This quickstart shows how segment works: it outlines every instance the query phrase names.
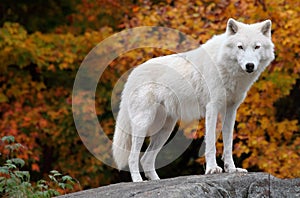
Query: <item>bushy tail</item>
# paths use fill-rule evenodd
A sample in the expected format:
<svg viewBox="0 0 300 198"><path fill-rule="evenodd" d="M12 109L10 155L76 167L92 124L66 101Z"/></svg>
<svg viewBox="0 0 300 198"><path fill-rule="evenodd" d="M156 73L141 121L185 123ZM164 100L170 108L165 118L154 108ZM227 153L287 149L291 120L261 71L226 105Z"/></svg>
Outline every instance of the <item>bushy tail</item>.
<svg viewBox="0 0 300 198"><path fill-rule="evenodd" d="M112 149L113 151L113 156L118 169L120 170L126 166L127 165L131 147L131 129L129 117L124 109L121 108L118 115L114 134L113 141Z"/></svg>

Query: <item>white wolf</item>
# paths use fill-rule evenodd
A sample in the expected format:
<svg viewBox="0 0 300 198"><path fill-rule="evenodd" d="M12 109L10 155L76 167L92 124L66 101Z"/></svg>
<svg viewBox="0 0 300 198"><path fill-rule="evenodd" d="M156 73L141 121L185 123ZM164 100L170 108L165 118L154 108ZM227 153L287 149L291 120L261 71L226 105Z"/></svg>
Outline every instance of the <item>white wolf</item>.
<svg viewBox="0 0 300 198"><path fill-rule="evenodd" d="M217 165L215 144L216 138L216 126L218 114L222 115L222 131L224 146L223 156L225 172L247 172L247 169L236 168L232 156L232 148L233 130L237 109L246 96L247 92L252 84L256 81L261 73L274 58L274 46L271 39L271 20L253 24L245 24L229 18L225 33L215 36L197 49L183 53L160 57L152 59L136 67L129 76L123 91L113 141L113 155L118 169L123 169L128 163L132 181L137 182L142 180L139 170L139 158L141 147L146 136L150 136L150 144L141 159L141 164L147 178L151 180L159 179L155 169L155 160L158 153L166 142L178 120L189 121L206 117L206 122L205 144L206 174L221 173L223 169Z"/></svg>

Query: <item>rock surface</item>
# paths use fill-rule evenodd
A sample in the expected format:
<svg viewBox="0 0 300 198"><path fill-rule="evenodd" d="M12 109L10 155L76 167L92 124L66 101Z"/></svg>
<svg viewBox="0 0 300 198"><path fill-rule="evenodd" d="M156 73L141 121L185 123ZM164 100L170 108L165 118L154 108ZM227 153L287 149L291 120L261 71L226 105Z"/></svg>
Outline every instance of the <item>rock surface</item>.
<svg viewBox="0 0 300 198"><path fill-rule="evenodd" d="M178 177L169 179L165 179L157 181L151 181L135 183L130 182L128 183L120 183L74 193L58 197L61 198L107 198L125 198L129 197L140 198L172 198L213 197L247 197L251 198L260 197L273 197L277 198L288 197L300 197L300 178L296 179L279 179L267 173L224 173L220 174L208 175L186 176Z"/></svg>

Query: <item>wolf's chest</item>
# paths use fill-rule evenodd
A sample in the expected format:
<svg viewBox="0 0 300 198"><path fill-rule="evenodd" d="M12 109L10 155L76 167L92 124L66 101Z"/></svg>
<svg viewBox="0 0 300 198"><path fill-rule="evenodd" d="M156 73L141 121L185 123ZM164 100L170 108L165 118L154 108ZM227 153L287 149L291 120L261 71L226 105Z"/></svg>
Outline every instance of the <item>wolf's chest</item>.
<svg viewBox="0 0 300 198"><path fill-rule="evenodd" d="M223 87L224 86L227 103L240 103L245 97L250 87L253 83L251 80L250 82L248 78L237 77L239 78L231 78L231 80L224 81Z"/></svg>

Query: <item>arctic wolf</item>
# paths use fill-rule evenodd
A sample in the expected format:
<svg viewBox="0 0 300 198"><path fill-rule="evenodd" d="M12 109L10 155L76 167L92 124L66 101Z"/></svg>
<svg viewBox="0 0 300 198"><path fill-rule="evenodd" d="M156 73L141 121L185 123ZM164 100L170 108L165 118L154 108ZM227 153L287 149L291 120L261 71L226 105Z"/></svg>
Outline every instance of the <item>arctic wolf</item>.
<svg viewBox="0 0 300 198"><path fill-rule="evenodd" d="M218 114L222 115L222 133L224 145L223 158L225 172L247 172L247 170L235 166L232 155L233 130L237 109L246 96L248 90L274 58L274 46L271 40L271 20L253 24L245 24L230 18L227 23L226 32L220 35L215 36L197 49L190 51L151 59L135 68L129 76L122 93L119 113L117 119L113 142L113 155L118 169L122 169L128 164L133 182L142 181L139 168L139 160L146 176L150 180L160 179L155 170L155 160L158 153L166 142L178 120L189 121L206 117L205 147L206 169L205 174L222 173L222 168L217 165L215 144L216 138L216 126ZM140 162L139 157L141 148L144 140L148 135L150 140L149 145Z"/></svg>

